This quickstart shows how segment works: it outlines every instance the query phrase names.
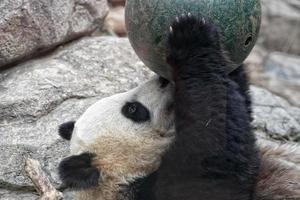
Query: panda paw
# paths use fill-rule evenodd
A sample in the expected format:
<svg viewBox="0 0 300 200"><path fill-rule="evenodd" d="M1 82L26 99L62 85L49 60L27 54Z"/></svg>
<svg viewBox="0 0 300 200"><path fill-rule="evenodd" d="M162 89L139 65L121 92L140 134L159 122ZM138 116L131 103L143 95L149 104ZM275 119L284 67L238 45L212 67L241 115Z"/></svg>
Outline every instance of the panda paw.
<svg viewBox="0 0 300 200"><path fill-rule="evenodd" d="M100 176L100 172L97 168L92 165L94 155L89 153L83 153L83 154L71 156L61 161L58 168L59 175L62 182L63 187L71 188L77 190L82 189L86 189L97 186Z"/></svg>
<svg viewBox="0 0 300 200"><path fill-rule="evenodd" d="M172 65L181 64L177 62L186 61L190 58L196 57L198 53L205 53L209 49L220 50L219 39L219 32L217 27L208 19L204 17L199 18L194 16L190 13L186 14L188 15L183 15L175 19L170 28L168 38L167 44L169 56L167 58L168 63Z"/></svg>

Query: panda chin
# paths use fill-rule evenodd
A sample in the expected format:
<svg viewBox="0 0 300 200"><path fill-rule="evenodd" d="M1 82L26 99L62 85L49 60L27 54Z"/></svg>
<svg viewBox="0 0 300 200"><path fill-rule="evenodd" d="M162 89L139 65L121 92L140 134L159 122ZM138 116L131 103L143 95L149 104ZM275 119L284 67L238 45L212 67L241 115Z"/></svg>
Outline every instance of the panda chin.
<svg viewBox="0 0 300 200"><path fill-rule="evenodd" d="M160 137L165 138L170 138L175 137L175 127L174 123L171 123L168 129L166 130L168 131L162 131L156 130L156 131Z"/></svg>

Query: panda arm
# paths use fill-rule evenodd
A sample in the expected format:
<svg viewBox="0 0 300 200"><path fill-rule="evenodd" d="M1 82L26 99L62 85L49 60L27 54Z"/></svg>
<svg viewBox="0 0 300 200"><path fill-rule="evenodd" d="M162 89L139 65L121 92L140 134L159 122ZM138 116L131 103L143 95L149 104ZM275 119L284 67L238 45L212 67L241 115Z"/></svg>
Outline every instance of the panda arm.
<svg viewBox="0 0 300 200"><path fill-rule="evenodd" d="M168 62L172 66L176 88L175 95L175 105L176 139L174 144L169 151L163 158L156 188L158 199L193 199L222 200L249 200L253 198L253 192L256 180L258 168L258 158L255 146L255 139L250 130L249 119L244 99L239 93L235 84L229 79L224 70L229 63L224 57L219 42L218 30L209 21L204 19L200 20L189 15L181 17L174 22L170 31L168 44L170 53L168 57Z"/></svg>
<svg viewBox="0 0 300 200"><path fill-rule="evenodd" d="M252 102L251 98L249 85L249 81L248 77L246 73L245 67L243 64L239 66L239 67L229 74L230 79L235 82L238 86L238 90L243 97L244 97L248 111L249 117L251 121L253 120L252 115Z"/></svg>

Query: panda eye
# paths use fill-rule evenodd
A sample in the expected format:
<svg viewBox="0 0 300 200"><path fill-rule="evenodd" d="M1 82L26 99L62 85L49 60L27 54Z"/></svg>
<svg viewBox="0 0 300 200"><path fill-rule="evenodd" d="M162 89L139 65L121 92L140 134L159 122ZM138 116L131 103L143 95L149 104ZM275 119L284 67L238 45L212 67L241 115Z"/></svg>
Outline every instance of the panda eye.
<svg viewBox="0 0 300 200"><path fill-rule="evenodd" d="M130 119L135 122L139 123L146 122L146 121L150 120L150 113L148 109L145 106L138 102L127 102L122 108L121 112L126 118Z"/></svg>
<svg viewBox="0 0 300 200"><path fill-rule="evenodd" d="M137 110L136 104L132 104L128 106L128 113L130 114L134 114Z"/></svg>

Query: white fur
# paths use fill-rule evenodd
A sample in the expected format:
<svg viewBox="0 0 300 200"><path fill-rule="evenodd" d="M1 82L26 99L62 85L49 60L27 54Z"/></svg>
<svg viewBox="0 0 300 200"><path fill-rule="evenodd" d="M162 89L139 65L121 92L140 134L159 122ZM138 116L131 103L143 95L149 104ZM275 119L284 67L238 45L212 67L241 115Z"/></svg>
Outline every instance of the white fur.
<svg viewBox="0 0 300 200"><path fill-rule="evenodd" d="M166 108L173 100L173 85L169 84L166 88L160 88L160 84L156 75L152 80L128 92L119 94L100 100L90 107L80 118L75 125L71 141L71 153L74 155L86 152L94 153L96 157L93 163L101 172L101 187L79 193L79 199L101 199L110 200L114 199L118 191L118 185L126 183L140 177L145 176L155 171L159 167L162 155L168 148L174 137L174 114ZM128 102L136 101L142 103L150 112L150 116L151 120L143 123L137 123L123 116L121 112L122 107Z"/></svg>

